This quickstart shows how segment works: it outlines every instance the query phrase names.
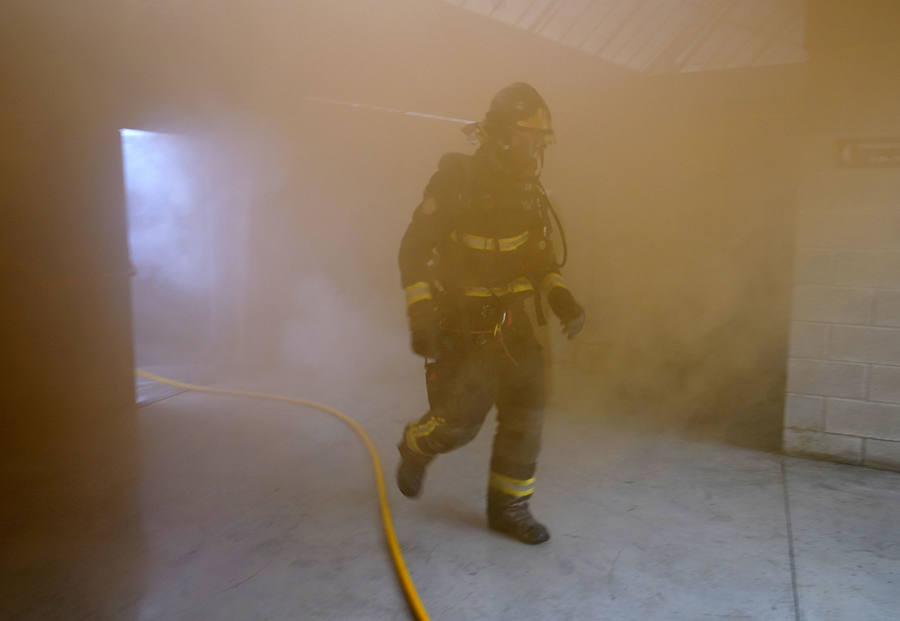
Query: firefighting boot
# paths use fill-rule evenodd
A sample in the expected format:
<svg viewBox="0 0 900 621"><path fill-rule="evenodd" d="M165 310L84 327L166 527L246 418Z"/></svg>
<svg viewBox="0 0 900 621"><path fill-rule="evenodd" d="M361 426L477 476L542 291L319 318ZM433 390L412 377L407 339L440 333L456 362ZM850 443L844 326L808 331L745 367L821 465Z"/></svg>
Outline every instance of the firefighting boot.
<svg viewBox="0 0 900 621"><path fill-rule="evenodd" d="M409 448L404 441L398 445L398 449L401 456L401 460L397 470L396 478L398 487L403 495L410 498L414 498L420 495L427 466L434 458L416 453Z"/></svg>
<svg viewBox="0 0 900 621"><path fill-rule="evenodd" d="M522 497L513 496L491 488L488 493L488 507L487 512L488 524L491 529L505 534L524 543L535 545L545 542L551 538L548 529L533 518L529 508L530 495Z"/></svg>

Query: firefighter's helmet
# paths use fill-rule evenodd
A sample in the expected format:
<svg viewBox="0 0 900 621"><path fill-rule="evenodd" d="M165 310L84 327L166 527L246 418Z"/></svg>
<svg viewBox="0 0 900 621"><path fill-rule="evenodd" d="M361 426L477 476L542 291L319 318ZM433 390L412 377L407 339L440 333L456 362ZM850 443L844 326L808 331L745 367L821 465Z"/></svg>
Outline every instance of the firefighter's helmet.
<svg viewBox="0 0 900 621"><path fill-rule="evenodd" d="M491 139L503 141L507 140L510 132L517 129L542 133L544 144L552 144L555 140L549 107L535 88L525 82L516 82L502 89L494 96L484 120L466 128L466 134L482 142Z"/></svg>

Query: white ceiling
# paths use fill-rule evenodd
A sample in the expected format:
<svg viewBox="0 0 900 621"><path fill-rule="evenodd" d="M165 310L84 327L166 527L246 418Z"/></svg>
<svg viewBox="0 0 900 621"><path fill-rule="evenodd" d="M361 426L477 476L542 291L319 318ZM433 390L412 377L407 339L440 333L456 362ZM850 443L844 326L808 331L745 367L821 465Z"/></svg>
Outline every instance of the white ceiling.
<svg viewBox="0 0 900 621"><path fill-rule="evenodd" d="M661 74L797 63L807 60L804 45L804 0L443 0L449 3L596 56L607 62L643 73Z"/></svg>

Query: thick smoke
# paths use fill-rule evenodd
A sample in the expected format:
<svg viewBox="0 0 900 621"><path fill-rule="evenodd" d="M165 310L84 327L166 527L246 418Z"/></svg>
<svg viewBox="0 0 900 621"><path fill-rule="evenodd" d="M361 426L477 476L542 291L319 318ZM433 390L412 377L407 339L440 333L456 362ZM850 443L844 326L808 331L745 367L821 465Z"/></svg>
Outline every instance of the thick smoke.
<svg viewBox="0 0 900 621"><path fill-rule="evenodd" d="M190 288L199 301L205 286L213 287L206 300L192 305L193 336L209 332L209 364L259 378L328 378L337 383L394 373L418 373L418 364L408 351L404 311L396 263L396 245L442 152L471 151L452 119L480 119L495 91L516 79L534 83L552 107L560 143L548 151L544 178L567 227L571 259L564 272L589 315L585 332L575 343L551 342L557 405L576 403L609 420L649 419L651 424L682 427L715 423L745 438L750 429L765 446L777 443L786 350L792 214L790 96L777 113L737 99L727 80L643 78L511 29L500 42L494 24L476 22L444 3L400 3L409 9L398 22L396 11L349 12L325 3L296 8L295 19L269 25L266 38L252 41L260 61L240 112L223 104L207 109L195 128L181 118L178 124L218 146L203 149L199 159L179 168L211 225L196 232L209 238L209 283ZM428 43L438 32L457 41L453 56ZM148 260L174 270L184 256L174 252ZM172 205L179 204L177 183L168 179ZM153 303L172 309L177 305L157 294ZM503 63L493 55L498 48L510 51ZM774 92L777 76L759 85ZM176 268L183 276L200 267ZM367 67L394 68L372 73Z"/></svg>

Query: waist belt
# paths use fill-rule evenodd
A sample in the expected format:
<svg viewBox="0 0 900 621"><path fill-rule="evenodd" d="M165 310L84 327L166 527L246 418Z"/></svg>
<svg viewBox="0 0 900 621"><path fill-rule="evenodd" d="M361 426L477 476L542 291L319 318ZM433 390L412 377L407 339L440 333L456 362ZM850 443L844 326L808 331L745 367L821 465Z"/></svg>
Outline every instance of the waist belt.
<svg viewBox="0 0 900 621"><path fill-rule="evenodd" d="M504 285L489 287L476 286L468 287L463 287L463 294L468 297L473 297L477 298L484 297L503 297L512 294L533 291L534 287L530 280L525 277L520 277Z"/></svg>
<svg viewBox="0 0 900 621"><path fill-rule="evenodd" d="M508 348L504 339L503 330L512 325L512 312L508 309L502 311L502 313L489 329L448 329L448 331L456 334L460 334L467 338L471 338L475 345L483 346L493 341L499 344L505 356L511 361L514 366L518 366L517 360L513 357Z"/></svg>

